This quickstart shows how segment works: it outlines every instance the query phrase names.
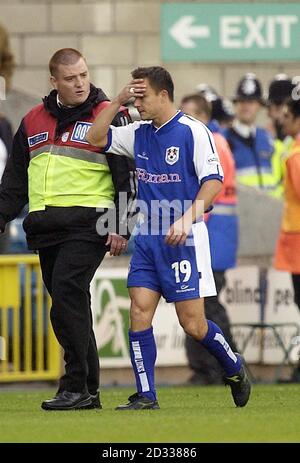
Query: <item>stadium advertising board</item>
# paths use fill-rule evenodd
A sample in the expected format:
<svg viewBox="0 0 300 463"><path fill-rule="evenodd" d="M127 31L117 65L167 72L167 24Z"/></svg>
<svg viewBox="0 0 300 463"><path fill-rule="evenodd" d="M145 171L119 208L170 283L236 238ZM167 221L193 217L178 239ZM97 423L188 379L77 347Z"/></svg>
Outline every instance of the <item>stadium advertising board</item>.
<svg viewBox="0 0 300 463"><path fill-rule="evenodd" d="M226 271L227 284L221 294L221 300L226 308L232 324L263 323L273 324L290 323L300 326L300 314L293 300L293 290L290 275L285 272L279 272L273 269L267 269L265 284L265 304L261 304L260 277L259 268L254 266L240 267ZM274 337L274 333L271 329L267 329L263 332L258 329L248 342L244 354L246 359L249 363L280 364L284 356L284 352L278 340ZM277 330L286 350L291 347L290 357L295 363L298 358L300 347L300 339L295 334L295 326L280 326ZM238 347L242 346L250 332L247 327L235 327L233 333Z"/></svg>
<svg viewBox="0 0 300 463"><path fill-rule="evenodd" d="M128 271L126 268L114 269L109 270L104 268L99 268L96 273L91 286L93 316L94 320L94 329L102 367L128 367L130 364L128 345L128 337L129 315L130 302L126 285L126 280ZM181 327L178 322L174 306L173 304L168 304L162 299L156 312L153 323L154 332L157 346L157 360L156 365L160 366L175 365L187 365L186 357L184 349L184 342L185 336Z"/></svg>
<svg viewBox="0 0 300 463"><path fill-rule="evenodd" d="M102 367L126 367L130 366L127 336L129 323L129 314L130 302L126 286L127 268L111 269L99 268L96 273L91 286L94 327ZM259 267L251 266L232 269L227 272L227 284L220 296L222 302L227 309L231 323L258 323L262 320L259 281ZM161 299L155 315L153 324L157 347L157 366L179 366L187 364L184 346L185 335L177 319L174 306ZM267 323L295 323L300 325L300 315L293 301L293 292L289 274L269 269L267 273L267 285L266 304L264 308L263 321ZM268 364L276 364L281 363L283 352L272 332L267 330L263 337L258 330L248 343L245 353L246 360L250 363L262 362ZM291 358L296 362L300 344L300 339L294 336L294 329L290 327L281 327L280 335L286 348L292 343ZM248 328L236 327L234 333L238 347L242 345L249 332Z"/></svg>

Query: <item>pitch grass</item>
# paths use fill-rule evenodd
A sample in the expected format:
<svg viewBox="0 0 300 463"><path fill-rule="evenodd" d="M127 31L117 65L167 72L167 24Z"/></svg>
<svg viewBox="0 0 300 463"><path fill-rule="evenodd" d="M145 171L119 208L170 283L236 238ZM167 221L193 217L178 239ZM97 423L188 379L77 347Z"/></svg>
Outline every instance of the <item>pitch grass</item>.
<svg viewBox="0 0 300 463"><path fill-rule="evenodd" d="M31 392L0 392L0 442L28 443L47 442L129 443L143 443L232 442L300 442L300 385L255 385L248 406L244 408L237 408L233 405L229 388L221 387L160 387L158 393L161 410L130 412L116 412L114 406L124 402L133 391L126 388L103 388L102 394L103 410L95 410L59 412L45 412L40 407L41 401L53 396L54 390Z"/></svg>

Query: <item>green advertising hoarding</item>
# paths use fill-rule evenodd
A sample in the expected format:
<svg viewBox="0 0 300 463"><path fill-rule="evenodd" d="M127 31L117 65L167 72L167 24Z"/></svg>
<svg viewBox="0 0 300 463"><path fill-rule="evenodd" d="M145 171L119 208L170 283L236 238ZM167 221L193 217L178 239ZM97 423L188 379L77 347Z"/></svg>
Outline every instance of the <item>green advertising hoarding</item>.
<svg viewBox="0 0 300 463"><path fill-rule="evenodd" d="M222 4L168 3L161 6L161 44L162 60L167 61L293 61L300 59L300 4L235 3Z"/></svg>

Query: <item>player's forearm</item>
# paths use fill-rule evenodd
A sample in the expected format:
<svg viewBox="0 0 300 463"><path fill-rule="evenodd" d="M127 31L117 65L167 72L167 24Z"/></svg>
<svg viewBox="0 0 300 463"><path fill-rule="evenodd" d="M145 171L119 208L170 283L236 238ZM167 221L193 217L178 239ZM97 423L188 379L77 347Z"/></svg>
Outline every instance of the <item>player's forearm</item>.
<svg viewBox="0 0 300 463"><path fill-rule="evenodd" d="M110 105L109 105L101 111L95 120L93 124L89 130L86 136L86 140L91 144L102 148L107 145L107 140L108 142L107 136L110 126L113 120L119 111L121 104L118 98L117 98L112 101Z"/></svg>
<svg viewBox="0 0 300 463"><path fill-rule="evenodd" d="M213 202L216 196L218 195L222 188L222 183L218 180L209 180L204 182L199 191L197 195L195 200L190 208L184 214L185 218L189 219L191 223L196 222L198 218L202 216L203 214L209 207Z"/></svg>

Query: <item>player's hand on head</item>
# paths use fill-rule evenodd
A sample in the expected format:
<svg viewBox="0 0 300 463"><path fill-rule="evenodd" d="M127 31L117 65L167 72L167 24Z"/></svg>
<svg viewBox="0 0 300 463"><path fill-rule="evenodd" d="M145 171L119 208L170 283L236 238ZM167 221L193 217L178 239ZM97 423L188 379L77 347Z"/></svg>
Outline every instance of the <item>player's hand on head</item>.
<svg viewBox="0 0 300 463"><path fill-rule="evenodd" d="M144 79L133 79L122 89L117 98L118 98L119 102L121 105L127 103L128 99L134 98L143 97L146 89L146 85L144 81Z"/></svg>
<svg viewBox="0 0 300 463"><path fill-rule="evenodd" d="M106 244L106 245L110 247L110 255L113 256L118 256L127 250L128 242L125 238L117 234L111 233L113 234L109 234Z"/></svg>

